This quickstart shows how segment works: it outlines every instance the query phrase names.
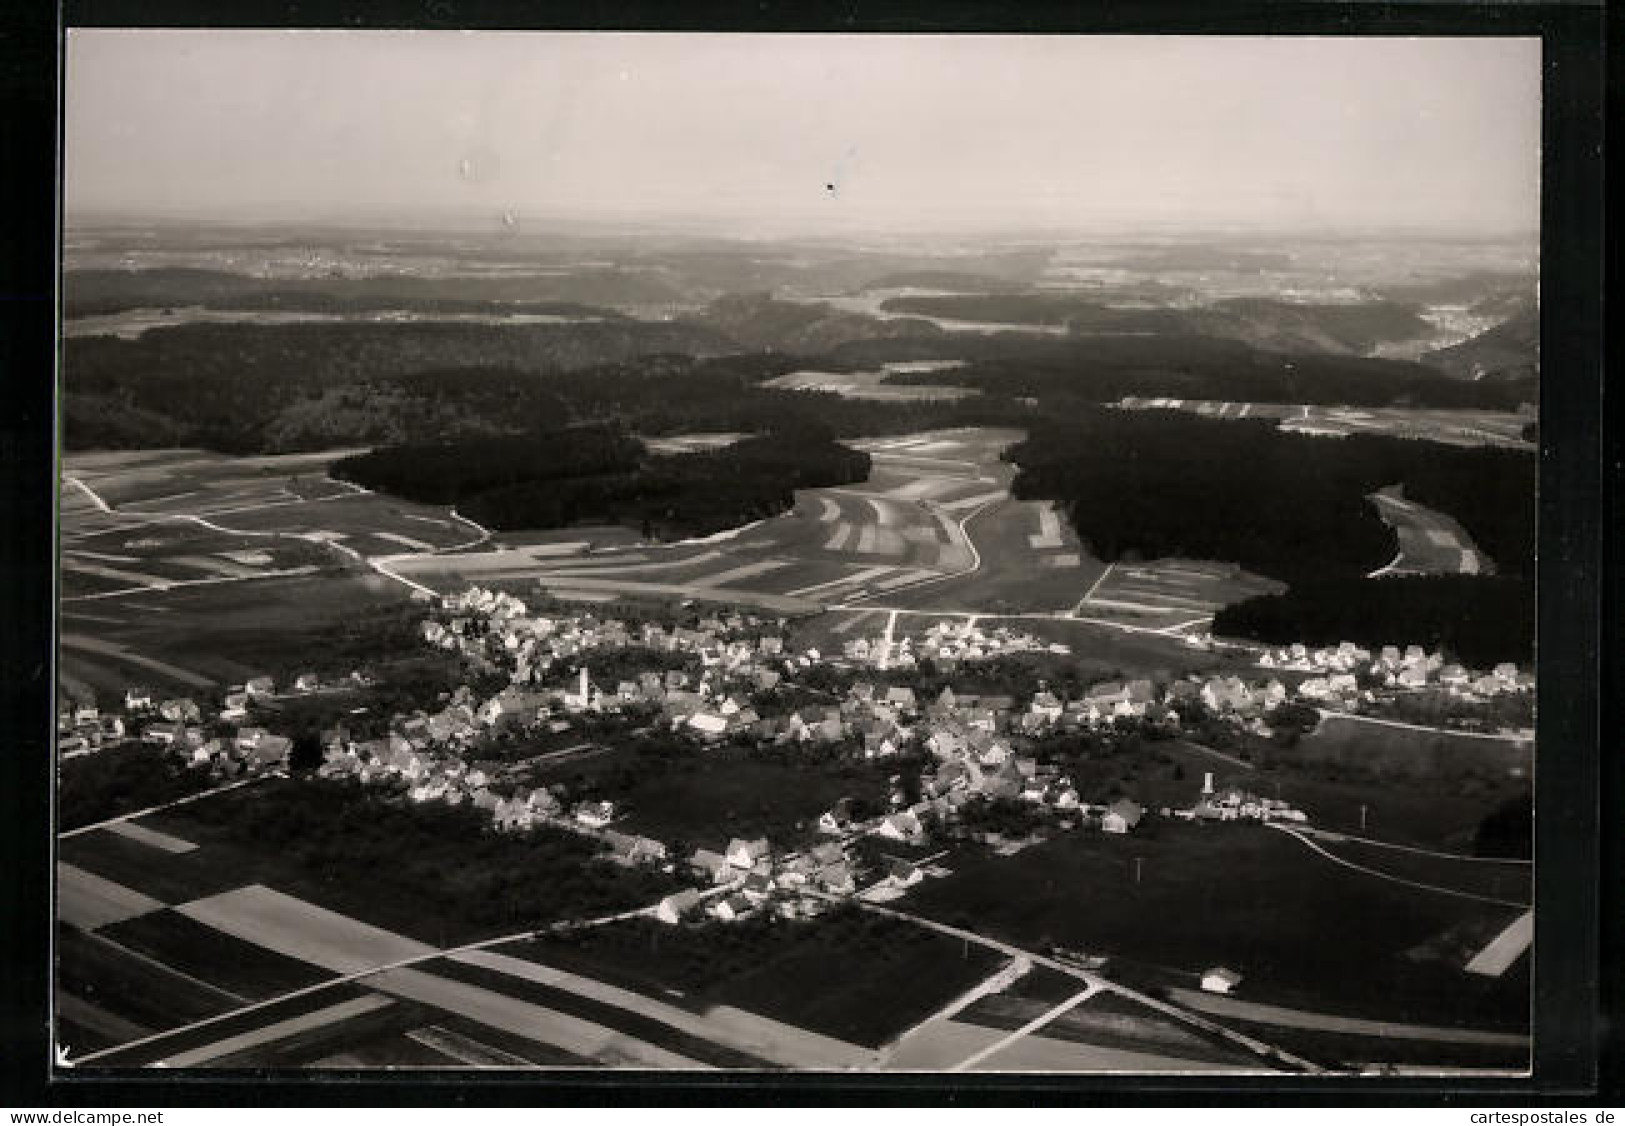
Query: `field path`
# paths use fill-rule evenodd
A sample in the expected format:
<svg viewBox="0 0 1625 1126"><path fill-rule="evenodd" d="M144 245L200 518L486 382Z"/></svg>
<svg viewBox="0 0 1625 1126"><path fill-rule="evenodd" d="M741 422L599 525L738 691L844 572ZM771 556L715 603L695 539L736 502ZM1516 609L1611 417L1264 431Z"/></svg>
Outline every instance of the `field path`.
<svg viewBox="0 0 1625 1126"><path fill-rule="evenodd" d="M1273 822L1265 822L1265 827L1285 834L1297 840L1316 853L1336 864L1371 877L1419 890L1509 908L1527 909L1529 904L1522 902L1497 898L1407 879L1364 866L1335 855L1310 838L1307 833Z"/></svg>
<svg viewBox="0 0 1625 1126"><path fill-rule="evenodd" d="M365 995L231 1036L217 1042L181 1052L158 1061L153 1065L169 1068L193 1067L258 1046L289 1038L303 1032L372 1012L393 1004L390 999L376 995Z"/></svg>
<svg viewBox="0 0 1625 1126"><path fill-rule="evenodd" d="M66 838L113 826L119 823L133 820L177 806L193 802L244 786L251 785L269 778L286 776L281 770L264 773L185 796L175 800L117 816L103 821L74 828L59 833L58 838Z"/></svg>
<svg viewBox="0 0 1625 1126"><path fill-rule="evenodd" d="M1217 1024L1187 1010L1134 990L1068 963L968 930L913 913L855 898L847 899L813 891L814 896L830 902L850 902L864 910L904 920L920 926L998 951L1009 957L1024 957L1037 964L1074 978L1098 989L1106 989L1227 1041L1278 1066L1282 1065L1308 1073L1322 1073L1325 1069L1314 1063L1252 1037Z"/></svg>
<svg viewBox="0 0 1625 1126"><path fill-rule="evenodd" d="M1020 1027L967 1057L948 1070L957 1072L968 1070L1017 1043L1067 1013L1099 992L1099 986L1090 983L1081 990L1062 1002L1052 1007Z"/></svg>
<svg viewBox="0 0 1625 1126"><path fill-rule="evenodd" d="M1527 1035L1398 1023L1311 1012L1246 1001L1190 989L1174 988L1168 992L1172 998L1182 1004L1214 1015L1281 1027L1308 1029L1387 1038L1510 1047L1526 1047L1530 1041Z"/></svg>

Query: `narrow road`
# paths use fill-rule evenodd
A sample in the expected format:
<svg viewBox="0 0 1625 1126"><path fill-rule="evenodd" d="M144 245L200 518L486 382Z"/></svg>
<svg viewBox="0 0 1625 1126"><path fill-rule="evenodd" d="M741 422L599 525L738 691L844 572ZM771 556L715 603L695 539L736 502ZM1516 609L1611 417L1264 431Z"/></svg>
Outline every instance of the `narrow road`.
<svg viewBox="0 0 1625 1126"><path fill-rule="evenodd" d="M1338 865L1372 877L1415 889L1472 901L1518 909L1528 909L1529 903L1502 899L1406 879L1358 864L1335 855L1322 847L1303 832L1274 822L1265 822L1265 827L1283 833L1294 838L1316 853Z"/></svg>
<svg viewBox="0 0 1625 1126"><path fill-rule="evenodd" d="M1453 861L1529 866L1533 861L1526 858L1502 857L1489 857L1439 851L1385 841L1342 832L1336 832L1308 826L1300 829L1303 833L1328 841L1350 841L1360 844Z"/></svg>
<svg viewBox="0 0 1625 1126"><path fill-rule="evenodd" d="M90 832L123 822L130 821L182 805L212 797L225 792L260 782L273 777L288 777L284 771L275 770L195 793L164 803L117 816L95 823L60 832L59 840Z"/></svg>
<svg viewBox="0 0 1625 1126"><path fill-rule="evenodd" d="M960 1061L949 1070L955 1072L968 1070L1047 1025L1092 997L1101 990L1095 985L1086 985L1082 990L1008 1034Z"/></svg>
<svg viewBox="0 0 1625 1126"><path fill-rule="evenodd" d="M358 982L366 978L393 970L408 968L438 959L512 943L535 939L566 928L577 929L610 923L637 915L652 914L659 904L584 921L562 921L543 927L482 940L444 949L439 948L393 961L370 966L353 972L334 976L309 986L289 991L177 1027L88 1053L65 1062L70 1066L85 1064L114 1054L185 1034L328 989L337 985Z"/></svg>
<svg viewBox="0 0 1625 1126"><path fill-rule="evenodd" d="M953 530L957 543L968 551L971 560L968 566L958 571L926 577L913 582L893 587L884 593L888 595L896 595L922 587L955 579L965 578L978 572L982 566L982 557L968 530L969 523L975 518L1005 502L1009 497L1004 495L977 506L956 522L949 522L933 505L926 505L942 519L945 527ZM825 609L866 608L858 606L877 594L856 598L840 606L830 606Z"/></svg>
<svg viewBox="0 0 1625 1126"><path fill-rule="evenodd" d="M215 522L202 515L187 513L125 513L112 506L77 477L65 476L63 480L81 490L102 512L114 515L139 515L144 523L188 522L218 533L234 536L292 539L321 545L385 577L417 591L434 596L437 592L394 571L388 564L413 555L407 553L370 559L351 548L313 533L233 528ZM161 586L134 587L122 590L65 598L64 602L151 592L158 589L228 582L248 582L262 579L310 572L299 567L278 572L266 572L254 575L194 580L165 581ZM349 486L355 491L330 497L304 499L213 511L209 515L271 507L308 504L372 493L357 486ZM459 515L453 509L452 516L479 531L478 538L445 550L458 550L484 542L492 534L478 524ZM418 555L440 554L438 550Z"/></svg>
<svg viewBox="0 0 1625 1126"><path fill-rule="evenodd" d="M1188 1025L1222 1038L1277 1067L1284 1065L1307 1073L1323 1073L1325 1069L1275 1046L1217 1024L1205 1018L1065 962L974 932L909 912L867 901L808 891L812 895L832 903L850 902L861 909L903 920L928 929L995 950L1009 957L1024 957L1036 964L1077 979L1098 990L1109 990Z"/></svg>
<svg viewBox="0 0 1625 1126"><path fill-rule="evenodd" d="M1114 567L1115 563L1108 563L1096 580L1080 599L1071 612L1071 616L1076 617L1080 616L1085 605L1107 579Z"/></svg>
<svg viewBox="0 0 1625 1126"><path fill-rule="evenodd" d="M1318 708L1321 719L1337 719L1457 737L1506 742L1521 742L1530 741L1529 737L1516 734L1505 734L1497 732L1477 732L1435 727L1355 713Z"/></svg>
<svg viewBox="0 0 1625 1126"><path fill-rule="evenodd" d="M1318 1013L1253 1002L1192 990L1174 989L1170 994L1182 1003L1217 1016L1289 1028L1297 1028L1394 1039L1515 1047L1527 1046L1529 1039L1526 1035L1399 1023Z"/></svg>

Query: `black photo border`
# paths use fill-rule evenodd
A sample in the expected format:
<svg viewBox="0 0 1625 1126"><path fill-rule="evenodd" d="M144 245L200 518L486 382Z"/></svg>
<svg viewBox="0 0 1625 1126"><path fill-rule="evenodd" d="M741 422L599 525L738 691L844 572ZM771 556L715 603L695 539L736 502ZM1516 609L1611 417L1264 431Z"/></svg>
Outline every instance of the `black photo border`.
<svg viewBox="0 0 1625 1126"><path fill-rule="evenodd" d="M390 0L366 4L308 0L68 0L60 12L37 0L4 0L0 144L12 225L0 254L0 358L6 402L0 447L11 527L0 543L0 693L9 745L0 749L0 854L5 857L0 1010L0 1106L296 1106L844 1103L911 1105L958 1103L1378 1105L1584 1103L1619 1097L1618 1038L1606 1016L1618 1013L1621 832L1617 820L1621 776L1616 754L1602 755L1603 671L1617 684L1617 587L1602 568L1606 548L1619 549L1616 459L1604 460L1603 294L1603 8L1595 3L1289 3L1162 0L1061 4L987 0L692 3L488 0ZM55 567L55 372L62 29L72 26L968 33L1467 36L1534 35L1543 40L1542 349L1539 600L1534 1071L1530 1080L1059 1076L582 1073L335 1076L52 1074L48 1031L49 856Z"/></svg>

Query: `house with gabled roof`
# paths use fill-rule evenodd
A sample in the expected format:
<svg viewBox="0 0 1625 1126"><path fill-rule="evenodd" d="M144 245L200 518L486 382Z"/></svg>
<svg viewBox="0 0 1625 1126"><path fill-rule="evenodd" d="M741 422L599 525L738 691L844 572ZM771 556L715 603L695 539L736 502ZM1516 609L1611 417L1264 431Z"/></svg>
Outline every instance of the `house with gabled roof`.
<svg viewBox="0 0 1625 1126"><path fill-rule="evenodd" d="M1137 827L1144 815L1144 808L1134 801L1127 799L1119 799L1108 806L1101 820L1101 827L1103 831L1116 834L1125 834Z"/></svg>
<svg viewBox="0 0 1625 1126"><path fill-rule="evenodd" d="M589 828L601 829L609 825L615 819L616 811L613 801L586 801L577 806L574 812L574 819L580 824Z"/></svg>
<svg viewBox="0 0 1625 1126"><path fill-rule="evenodd" d="M884 698L886 703L904 712L913 712L917 707L917 701L913 688L905 686L892 686L887 691Z"/></svg>
<svg viewBox="0 0 1625 1126"><path fill-rule="evenodd" d="M855 879L849 864L843 860L825 867L817 873L816 882L826 891L832 894L852 894L856 889Z"/></svg>
<svg viewBox="0 0 1625 1126"><path fill-rule="evenodd" d="M736 921L745 917L753 911L755 906L743 893L735 893L713 901L708 911L717 919L724 922Z"/></svg>
<svg viewBox="0 0 1625 1126"><path fill-rule="evenodd" d="M877 830L877 834L890 839L907 842L916 842L924 838L924 828L919 819L914 813L905 810L891 814L884 818Z"/></svg>
<svg viewBox="0 0 1625 1126"><path fill-rule="evenodd" d="M655 916L658 920L669 925L677 925L699 909L703 901L700 893L696 889L688 888L667 896L661 900L656 909Z"/></svg>
<svg viewBox="0 0 1625 1126"><path fill-rule="evenodd" d="M730 841L724 854L729 864L737 868L748 870L754 868L758 862L769 857L770 847L766 837L749 840L735 838Z"/></svg>
<svg viewBox="0 0 1625 1126"><path fill-rule="evenodd" d="M697 874L717 884L728 883L737 875L724 854L701 848L695 851L687 861L689 868Z"/></svg>
<svg viewBox="0 0 1625 1126"><path fill-rule="evenodd" d="M910 887L918 883L924 878L924 874L916 865L905 859L897 858L890 861L888 869L887 882L892 886L900 888Z"/></svg>

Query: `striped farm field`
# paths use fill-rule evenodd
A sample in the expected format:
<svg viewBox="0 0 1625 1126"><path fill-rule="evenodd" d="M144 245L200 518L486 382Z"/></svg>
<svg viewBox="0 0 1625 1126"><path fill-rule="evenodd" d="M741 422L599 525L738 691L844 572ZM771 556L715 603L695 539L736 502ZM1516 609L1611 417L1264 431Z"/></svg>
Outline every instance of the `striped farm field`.
<svg viewBox="0 0 1625 1126"><path fill-rule="evenodd" d="M444 959L424 965L426 972L528 1001L544 1008L598 1024L713 1067L756 1069L775 1067L771 1061L688 1032L678 1026L633 1010L643 999L633 999L626 1008L536 980L540 975L525 976L471 961ZM521 968L542 969L520 959L490 959L497 966L511 961Z"/></svg>
<svg viewBox="0 0 1625 1126"><path fill-rule="evenodd" d="M139 952L197 978L254 1001L305 988L333 976L331 972L198 922L177 910L167 908L132 918L104 929L102 933L128 949Z"/></svg>
<svg viewBox="0 0 1625 1126"><path fill-rule="evenodd" d="M346 983L340 983L243 1011L241 1005L213 1013L194 1017L183 1023L172 1022L162 1027L175 1030L142 1043L119 1048L94 1061L94 1066L111 1067L147 1066L172 1056L199 1050L280 1022L295 1020L340 1004L373 995L371 991Z"/></svg>
<svg viewBox="0 0 1625 1126"><path fill-rule="evenodd" d="M56 927L56 990L73 996L115 1017L155 1031L170 1028L233 1010L242 1004L241 998L138 955L111 940L64 925Z"/></svg>
<svg viewBox="0 0 1625 1126"><path fill-rule="evenodd" d="M339 1001L313 1011L273 1021L197 1047L167 1054L152 1062L167 1068L203 1068L265 1067L270 1069L297 1067L328 1052L331 1046L381 1032L396 1031L403 1018L392 999L373 994ZM404 1017L407 1024L415 1023L416 1013Z"/></svg>
<svg viewBox="0 0 1625 1126"><path fill-rule="evenodd" d="M162 904L149 897L115 882L66 863L58 862L56 869L59 919L85 931L95 930L160 908Z"/></svg>
<svg viewBox="0 0 1625 1126"><path fill-rule="evenodd" d="M183 854L156 853L150 845L101 827L91 831L61 838L57 844L60 861L124 886L164 905L173 905L238 886L253 869L246 869L232 857L207 844Z"/></svg>
<svg viewBox="0 0 1625 1126"><path fill-rule="evenodd" d="M1205 626L1215 612L1224 605L1251 597L1283 591L1285 585L1226 564L1172 559L1143 562L1122 561L1112 564L1086 592L1074 609L1075 616L1122 622L1171 630Z"/></svg>

